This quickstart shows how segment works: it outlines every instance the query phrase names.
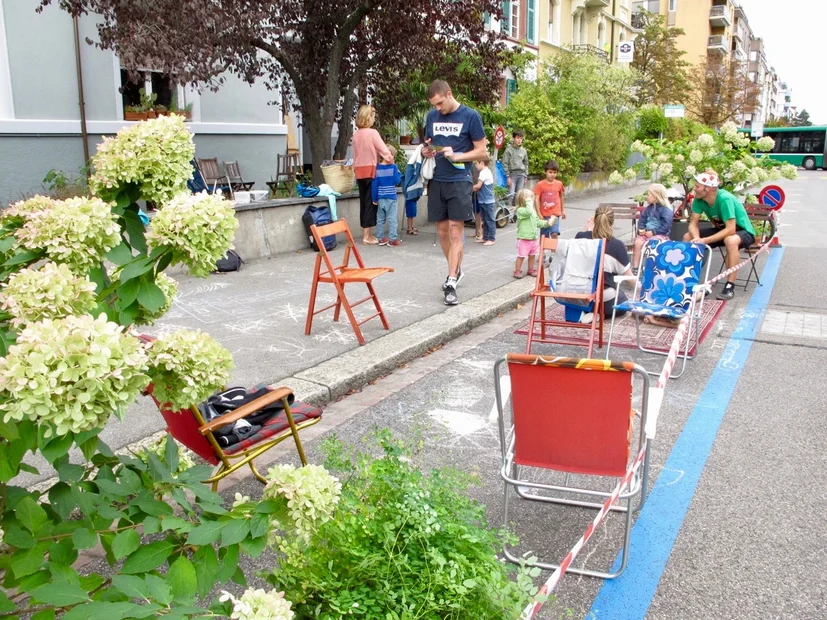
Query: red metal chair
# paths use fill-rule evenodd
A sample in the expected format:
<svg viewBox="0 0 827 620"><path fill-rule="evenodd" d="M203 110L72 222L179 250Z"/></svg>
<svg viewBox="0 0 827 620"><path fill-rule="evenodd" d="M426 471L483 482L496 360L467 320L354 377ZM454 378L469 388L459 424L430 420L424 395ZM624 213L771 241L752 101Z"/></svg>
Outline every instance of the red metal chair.
<svg viewBox="0 0 827 620"><path fill-rule="evenodd" d="M640 414L637 455L645 444L647 449L641 469L611 510L626 514L621 566L615 573L581 568L569 568L568 572L605 578L617 577L625 568L628 556L634 497L639 497L638 509L646 500L650 449L645 436L649 398L649 379L645 370L632 362L510 354L495 364L495 381L500 439L502 451L501 476L505 482L504 525L509 528L510 487L514 487L518 497L528 500L600 509L618 481L627 474L636 413L633 407L633 379L636 374L641 381ZM505 363L510 377L510 417L501 376ZM545 470L564 472L566 480L559 484L550 484ZM570 475L586 476L587 486L569 486ZM505 558L518 564L522 557L504 546ZM553 571L558 565L538 560L535 565ZM561 559L569 549L560 551Z"/></svg>
<svg viewBox="0 0 827 620"><path fill-rule="evenodd" d="M345 220L340 220L331 224L320 226L311 225L310 229L315 239L319 252L316 258L305 331L305 335L311 334L313 316L334 307L334 322L339 320L340 311L343 306L360 345L364 345L365 341L360 328L362 324L373 318L379 317L385 330L389 330L389 325L372 284L373 280L382 275L394 271L392 267L366 267ZM344 233L347 239L341 265L335 265L323 242L323 237ZM334 303L317 310L315 308L317 291L320 283L332 283L336 291L336 299ZM344 287L350 283L364 283L367 287L369 296L351 303L345 295ZM376 313L360 320L355 319L353 308L367 301L373 301ZM356 261L356 267L349 266L351 253Z"/></svg>
<svg viewBox="0 0 827 620"><path fill-rule="evenodd" d="M545 251L557 251L559 239L542 238L540 245L540 259L541 266L536 277L534 289L531 293L532 305L527 337L526 354L530 354L533 343L545 343L579 345L583 342L560 336L549 336L546 327L564 327L574 329L589 329L588 358L592 357L596 333L598 336L598 346L603 347L603 299L604 275L602 267L605 254L605 242L600 242L592 290L589 294L575 293L565 293L551 290L545 278L545 269L541 267ZM546 302L547 298L565 305L566 300L587 304L586 308L591 307L592 319L588 324L548 319L546 315ZM540 336L535 335L534 327L539 324Z"/></svg>

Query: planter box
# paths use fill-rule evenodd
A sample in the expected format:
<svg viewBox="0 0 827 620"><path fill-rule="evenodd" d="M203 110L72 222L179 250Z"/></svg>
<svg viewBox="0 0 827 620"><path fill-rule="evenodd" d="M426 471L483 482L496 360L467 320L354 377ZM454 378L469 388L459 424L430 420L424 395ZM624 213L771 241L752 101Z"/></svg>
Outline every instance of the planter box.
<svg viewBox="0 0 827 620"><path fill-rule="evenodd" d="M124 120L131 121L137 121L146 120L147 116L147 112L132 112L124 111Z"/></svg>

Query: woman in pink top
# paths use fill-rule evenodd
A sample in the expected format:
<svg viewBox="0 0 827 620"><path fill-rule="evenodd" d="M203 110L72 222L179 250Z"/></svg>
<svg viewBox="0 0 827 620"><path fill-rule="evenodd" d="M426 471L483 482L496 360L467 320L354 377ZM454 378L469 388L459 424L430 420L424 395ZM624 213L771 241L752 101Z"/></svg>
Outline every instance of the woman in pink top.
<svg viewBox="0 0 827 620"><path fill-rule="evenodd" d="M378 132L373 127L375 120L375 109L368 105L361 105L357 113L356 118L357 130L352 138L353 152L353 164L359 192L360 202L360 224L363 229L363 244L378 244L378 239L371 234L371 227L376 226L377 206L372 203L372 182L375 175L379 155L388 158L393 158Z"/></svg>

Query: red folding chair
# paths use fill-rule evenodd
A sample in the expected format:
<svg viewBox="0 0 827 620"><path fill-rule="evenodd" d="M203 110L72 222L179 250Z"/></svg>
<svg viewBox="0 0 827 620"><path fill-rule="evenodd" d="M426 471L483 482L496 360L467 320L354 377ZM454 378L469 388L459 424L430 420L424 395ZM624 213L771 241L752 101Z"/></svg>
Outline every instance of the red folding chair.
<svg viewBox="0 0 827 620"><path fill-rule="evenodd" d="M546 343L576 345L582 345L582 341L557 335L552 336L547 333L547 327L560 327L589 330L589 336L587 357L592 357L596 333L598 337L598 348L603 346L603 299L604 275L602 267L605 254L605 240L594 240L600 244L593 280L593 290L589 293L567 293L551 290L545 278L545 269L539 267L534 289L531 293L532 305L527 337L526 354L530 354L533 343ZM584 304L583 310L592 313L592 320L588 323L581 323L548 319L546 315L546 302L547 298L567 306L566 301ZM540 246L540 258L541 264L546 251L557 251L559 240L543 237ZM539 325L540 335L535 335L535 325Z"/></svg>
<svg viewBox="0 0 827 620"><path fill-rule="evenodd" d="M640 416L636 456L646 444L647 449L641 469L610 510L626 514L621 566L615 573L581 568L569 568L568 572L604 578L614 578L625 569L628 556L634 497L639 497L638 509L646 500L650 448L644 432L647 419L649 378L645 370L632 362L510 354L495 364L495 383L502 455L501 474L504 481L504 526L509 527L510 486L514 488L519 497L526 500L600 509L630 465L630 446L632 442L636 412L633 406L633 379L636 374L641 381ZM502 368L506 363L510 380L510 417L506 402L508 398L501 381ZM539 481L548 478L547 470L563 472L565 480L558 485ZM505 545L504 554L508 560L517 563L523 558ZM583 486L569 486L571 475L585 478ZM551 571L559 565L538 560L535 565ZM538 397L539 390L547 390L547 394ZM560 559L570 550L560 550Z"/></svg>

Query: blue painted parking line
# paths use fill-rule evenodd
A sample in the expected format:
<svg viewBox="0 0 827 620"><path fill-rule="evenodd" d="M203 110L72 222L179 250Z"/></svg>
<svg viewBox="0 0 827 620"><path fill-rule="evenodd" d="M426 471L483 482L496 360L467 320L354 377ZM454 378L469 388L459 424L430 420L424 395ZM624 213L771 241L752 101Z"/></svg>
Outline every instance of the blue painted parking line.
<svg viewBox="0 0 827 620"><path fill-rule="evenodd" d="M750 350L751 346L769 300L783 255L783 247L770 251L762 275L763 286L757 286L739 322L706 386L663 467L663 471L683 471L683 477L661 484L658 478L632 529L628 567L619 578L605 581L585 618L592 620L643 620L650 605L693 496L723 418ZM619 567L618 557L613 570Z"/></svg>

